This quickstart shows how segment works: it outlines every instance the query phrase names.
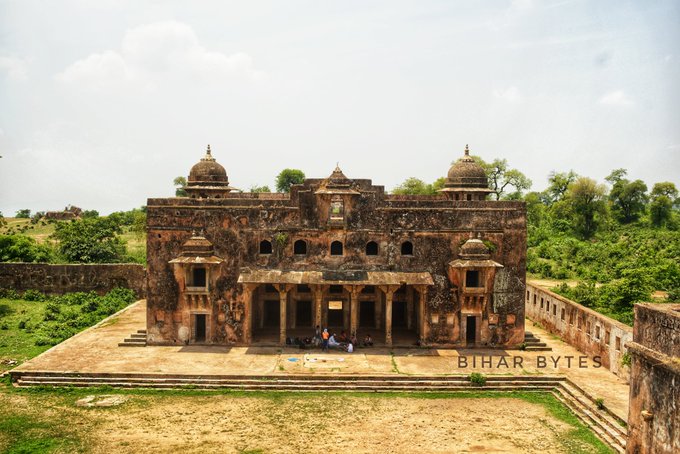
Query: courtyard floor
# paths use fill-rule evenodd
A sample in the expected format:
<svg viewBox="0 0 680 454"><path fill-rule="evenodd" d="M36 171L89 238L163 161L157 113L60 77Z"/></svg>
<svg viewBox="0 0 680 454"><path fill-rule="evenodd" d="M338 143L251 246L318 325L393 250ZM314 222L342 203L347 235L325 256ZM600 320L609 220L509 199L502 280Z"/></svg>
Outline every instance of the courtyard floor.
<svg viewBox="0 0 680 454"><path fill-rule="evenodd" d="M146 303L143 299L102 324L86 330L19 366L16 370L97 373L187 374L198 375L266 375L305 374L437 375L468 374L475 371L487 374L518 375L532 374L565 375L594 397L602 398L610 410L623 419L627 420L629 388L625 382L604 368L596 368L594 363L588 359L585 367L579 367L578 358L583 355L572 347L527 321L527 328L551 347L553 351L531 352L513 350L483 349L358 348L352 355L342 352L323 353L318 350L300 350L296 348L265 347L177 346L118 347L118 343L131 334L145 327ZM566 358L570 356L574 358L569 366ZM540 368L543 359L546 365Z"/></svg>

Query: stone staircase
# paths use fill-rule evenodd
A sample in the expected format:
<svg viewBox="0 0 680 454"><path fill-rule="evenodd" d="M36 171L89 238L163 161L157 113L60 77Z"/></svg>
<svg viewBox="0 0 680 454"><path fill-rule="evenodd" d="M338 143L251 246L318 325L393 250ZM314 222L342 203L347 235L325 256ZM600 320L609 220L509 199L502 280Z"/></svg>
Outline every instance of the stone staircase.
<svg viewBox="0 0 680 454"><path fill-rule="evenodd" d="M132 333L129 337L125 338L123 342L118 343L118 347L145 347L147 342L147 334L146 330L138 330L136 333Z"/></svg>
<svg viewBox="0 0 680 454"><path fill-rule="evenodd" d="M192 389L210 389L300 391L359 391L378 392L401 391L468 391L477 389L487 391L550 391L563 381L564 377L550 376L487 376L485 386L477 386L472 383L468 375L452 376L328 376L306 375L256 376L216 376L182 375L78 373L20 371L11 373L14 385L19 387L42 386L64 387L62 386L87 387L108 386L121 388Z"/></svg>
<svg viewBox="0 0 680 454"><path fill-rule="evenodd" d="M513 391L550 392L567 407L604 442L617 452L624 453L627 438L625 423L606 408L598 408L596 400L577 385L564 376L503 376L487 375L485 385L479 386L472 383L469 375L436 376L374 375L337 375L331 376L309 375L263 375L259 376L237 375L200 375L117 373L81 373L34 371L10 371L12 383L18 387L42 386L47 387L98 387L217 390L313 392L416 392Z"/></svg>
<svg viewBox="0 0 680 454"><path fill-rule="evenodd" d="M532 333L528 331L525 331L525 336L524 343L526 346L525 351L552 351L552 348L548 346Z"/></svg>
<svg viewBox="0 0 680 454"><path fill-rule="evenodd" d="M627 431L626 423L603 405L599 409L597 400L591 396L576 384L568 378L557 387L556 387L553 393L559 400L573 411L575 415L597 435L602 440L619 453L626 453Z"/></svg>

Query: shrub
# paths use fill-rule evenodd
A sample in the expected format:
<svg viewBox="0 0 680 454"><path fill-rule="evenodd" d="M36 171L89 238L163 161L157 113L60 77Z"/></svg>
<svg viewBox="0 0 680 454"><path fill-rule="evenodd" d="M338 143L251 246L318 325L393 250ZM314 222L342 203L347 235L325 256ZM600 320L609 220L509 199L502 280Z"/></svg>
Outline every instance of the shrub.
<svg viewBox="0 0 680 454"><path fill-rule="evenodd" d="M476 386L484 386L486 382L486 378L483 374L474 372L472 373L471 373L469 378L471 383Z"/></svg>
<svg viewBox="0 0 680 454"><path fill-rule="evenodd" d="M22 298L27 301L46 301L47 297L41 292L36 290L31 289L27 290L23 293Z"/></svg>
<svg viewBox="0 0 680 454"><path fill-rule="evenodd" d="M631 363L631 357L629 353L630 352L625 351L621 357L620 362L621 366L626 366L630 367Z"/></svg>
<svg viewBox="0 0 680 454"><path fill-rule="evenodd" d="M20 295L14 289L8 288L10 289L0 289L0 298L4 298L12 300L16 300L20 299Z"/></svg>
<svg viewBox="0 0 680 454"><path fill-rule="evenodd" d="M602 410L605 408L604 401L604 399L602 398L599 398L595 399L595 404L597 408L597 409Z"/></svg>

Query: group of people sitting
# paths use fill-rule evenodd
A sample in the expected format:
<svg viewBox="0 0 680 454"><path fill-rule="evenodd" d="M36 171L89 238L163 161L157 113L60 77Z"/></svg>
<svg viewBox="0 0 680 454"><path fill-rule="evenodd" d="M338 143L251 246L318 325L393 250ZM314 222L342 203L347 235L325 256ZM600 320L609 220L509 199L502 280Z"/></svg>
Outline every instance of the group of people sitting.
<svg viewBox="0 0 680 454"><path fill-rule="evenodd" d="M335 333L330 333L327 328L324 328L322 332L320 328L317 324L314 339L321 343L322 351L329 351L329 349L335 349L344 351L351 354L359 343L355 333L350 336L343 330L339 336ZM364 347L373 347L373 341L370 334L366 334L362 343Z"/></svg>

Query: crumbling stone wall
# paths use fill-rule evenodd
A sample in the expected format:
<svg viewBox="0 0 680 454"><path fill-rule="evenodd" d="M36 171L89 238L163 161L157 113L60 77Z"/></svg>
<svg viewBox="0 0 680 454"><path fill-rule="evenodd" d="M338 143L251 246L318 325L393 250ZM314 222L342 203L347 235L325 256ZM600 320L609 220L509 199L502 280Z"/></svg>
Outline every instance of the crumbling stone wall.
<svg viewBox="0 0 680 454"><path fill-rule="evenodd" d="M524 334L524 305L523 300L526 260L526 208L522 201L454 201L442 196L394 196L385 194L383 186L373 186L371 180L351 179L351 189L357 194L344 197L345 218L343 227L330 226L328 220L330 199L316 192L323 179L308 179L301 185L293 185L290 195L231 193L220 199L168 198L147 200L148 299L147 325L150 342L165 343L178 339L181 318L174 313L179 306L178 289L169 261L180 255L183 242L190 238L193 231L199 232L215 246L215 255L225 260L218 266L224 287L216 297L230 304L241 299L242 290L236 281L242 268L295 271L344 270L430 272L435 285L428 289L425 316L430 343L456 344L461 322L460 305L447 275L448 263L457 258L460 247L468 238L480 238L494 245L491 259L504 265L501 284L494 295L496 300L485 309L481 326L488 327L490 315L499 321L492 336L482 335L481 343L486 346L513 347L521 344ZM299 239L307 241L307 255L301 256L293 254L293 243ZM343 256L330 256L330 244L338 239L344 246ZM365 249L367 241L378 242L379 256L366 256ZM269 240L274 248L271 255L259 255L259 242ZM414 244L413 256L401 256L400 245L407 240ZM219 320L219 311L216 307L211 320ZM221 342L217 337L207 342Z"/></svg>
<svg viewBox="0 0 680 454"><path fill-rule="evenodd" d="M633 341L627 344L632 358L627 450L628 453L680 453L680 304L636 304L635 309Z"/></svg>
<svg viewBox="0 0 680 454"><path fill-rule="evenodd" d="M0 288L14 289L20 292L31 289L38 290L46 294L57 295L73 292L82 292L95 291L101 295L116 287L128 288L134 290L139 298L143 298L146 293L146 275L145 268L139 264L72 264L58 265L39 263L0 263Z"/></svg>
<svg viewBox="0 0 680 454"><path fill-rule="evenodd" d="M628 381L630 374L630 370L623 359L627 351L626 344L633 339L633 329L628 326L548 290L543 289L529 281L526 286L525 300L526 316L535 322L539 323L547 330L590 357L599 356L603 367L607 368L624 380Z"/></svg>

